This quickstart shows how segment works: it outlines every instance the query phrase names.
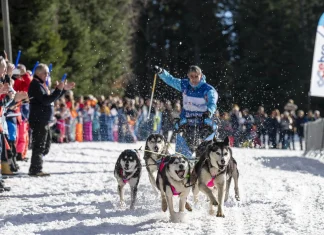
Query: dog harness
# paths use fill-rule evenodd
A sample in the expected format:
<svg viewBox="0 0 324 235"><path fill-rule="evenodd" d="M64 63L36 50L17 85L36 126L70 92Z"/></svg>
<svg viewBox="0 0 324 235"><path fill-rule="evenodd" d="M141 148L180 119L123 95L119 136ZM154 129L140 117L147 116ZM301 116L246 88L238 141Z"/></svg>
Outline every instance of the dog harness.
<svg viewBox="0 0 324 235"><path fill-rule="evenodd" d="M205 185L208 187L214 187L214 179L216 178L217 174L211 177L213 178ZM225 169L223 170L221 170L218 175L222 175L221 174L225 173Z"/></svg>
<svg viewBox="0 0 324 235"><path fill-rule="evenodd" d="M165 166L165 161L164 163L165 158L162 158L160 161L159 167L159 171L162 172L162 171Z"/></svg>
<svg viewBox="0 0 324 235"><path fill-rule="evenodd" d="M175 187L170 184L171 190L174 196L179 196L180 194L180 193L176 191Z"/></svg>
<svg viewBox="0 0 324 235"><path fill-rule="evenodd" d="M214 187L214 179L216 178L216 174L215 176L212 176L212 179L205 185L208 187Z"/></svg>

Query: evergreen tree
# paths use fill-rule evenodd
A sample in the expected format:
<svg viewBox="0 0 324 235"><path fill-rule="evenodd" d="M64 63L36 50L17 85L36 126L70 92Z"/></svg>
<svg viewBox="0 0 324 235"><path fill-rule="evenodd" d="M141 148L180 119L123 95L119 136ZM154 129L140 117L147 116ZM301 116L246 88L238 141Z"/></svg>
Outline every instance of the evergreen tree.
<svg viewBox="0 0 324 235"><path fill-rule="evenodd" d="M303 0L295 1L282 0L278 1L262 0L257 2L253 1L243 0L236 7L234 17L235 25L235 29L238 39L235 66L235 102L250 108L257 108L257 106L263 104L268 108L277 108L282 107L289 98L294 98L297 104L302 104L305 108L310 79L313 50L314 41L315 31L318 19L314 21L314 16L309 13L319 4L318 1L307 1L307 5Z"/></svg>

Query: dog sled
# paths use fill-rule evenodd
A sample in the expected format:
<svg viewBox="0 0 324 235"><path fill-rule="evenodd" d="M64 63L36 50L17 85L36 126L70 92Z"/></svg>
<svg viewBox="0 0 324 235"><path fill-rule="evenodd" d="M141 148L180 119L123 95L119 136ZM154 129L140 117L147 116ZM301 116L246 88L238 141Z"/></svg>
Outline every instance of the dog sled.
<svg viewBox="0 0 324 235"><path fill-rule="evenodd" d="M197 148L203 141L207 141L212 140L217 133L217 123L215 120L208 118L203 119L202 117L188 117L190 118L175 119L175 130L172 135L175 136L175 151L184 155L187 159L192 160L196 158L196 152Z"/></svg>

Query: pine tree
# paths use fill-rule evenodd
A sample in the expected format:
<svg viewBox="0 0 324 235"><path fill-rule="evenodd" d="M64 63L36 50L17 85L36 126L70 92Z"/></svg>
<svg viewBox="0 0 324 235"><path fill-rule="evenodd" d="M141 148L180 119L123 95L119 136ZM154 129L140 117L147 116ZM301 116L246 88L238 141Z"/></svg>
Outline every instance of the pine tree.
<svg viewBox="0 0 324 235"><path fill-rule="evenodd" d="M92 81L90 90L94 91L101 94L123 94L123 87L117 86L123 83L123 78L132 72L130 71L131 49L130 41L132 35L132 31L130 27L130 20L132 16L130 0L124 0L118 1L110 0L106 1L94 0L82 2L71 0L71 3L79 13L80 11L81 21L86 21L91 31L91 40L90 45L92 52L93 67L94 69L93 76L89 78Z"/></svg>

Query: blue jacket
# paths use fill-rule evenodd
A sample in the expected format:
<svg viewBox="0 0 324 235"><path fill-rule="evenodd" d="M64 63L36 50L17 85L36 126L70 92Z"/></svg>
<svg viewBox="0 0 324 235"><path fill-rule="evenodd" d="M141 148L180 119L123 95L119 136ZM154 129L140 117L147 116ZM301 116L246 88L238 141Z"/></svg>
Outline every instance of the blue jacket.
<svg viewBox="0 0 324 235"><path fill-rule="evenodd" d="M206 78L204 74L200 82L196 87L190 84L189 78L179 79L175 78L171 75L164 69L163 72L159 76L165 83L176 89L181 92L182 92L183 96L183 109L180 116L181 118L196 117L201 117L204 112L209 111L213 115L216 110L217 106L216 104L218 99L218 94L214 88L210 85L206 83Z"/></svg>

